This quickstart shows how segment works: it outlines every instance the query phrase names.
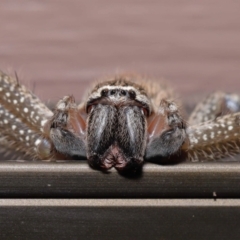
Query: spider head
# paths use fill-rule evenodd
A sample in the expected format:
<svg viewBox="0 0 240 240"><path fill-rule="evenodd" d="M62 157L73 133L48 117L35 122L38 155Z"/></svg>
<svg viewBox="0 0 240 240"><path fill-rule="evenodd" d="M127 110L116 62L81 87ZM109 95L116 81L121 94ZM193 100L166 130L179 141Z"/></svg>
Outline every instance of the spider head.
<svg viewBox="0 0 240 240"><path fill-rule="evenodd" d="M129 169L137 169L142 165L147 141L147 123L146 119L150 115L152 110L151 103L144 90L138 85L125 79L114 79L114 80L98 84L91 93L86 104L86 112L88 113L87 124L87 157L91 166L95 168L108 169L115 167L118 171Z"/></svg>

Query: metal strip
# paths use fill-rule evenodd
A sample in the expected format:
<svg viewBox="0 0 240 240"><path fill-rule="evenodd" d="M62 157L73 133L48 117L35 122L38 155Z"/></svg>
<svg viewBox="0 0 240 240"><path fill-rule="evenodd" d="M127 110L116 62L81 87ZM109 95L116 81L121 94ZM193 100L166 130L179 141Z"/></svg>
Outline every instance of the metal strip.
<svg viewBox="0 0 240 240"><path fill-rule="evenodd" d="M225 198L240 197L240 163L182 163L177 165L165 166L154 164L146 164L143 169L142 174L134 177L124 177L114 170L107 173L92 170L85 162L79 162L75 161L69 162L0 162L0 197L9 198L20 198L24 197L33 198L215 198Z"/></svg>

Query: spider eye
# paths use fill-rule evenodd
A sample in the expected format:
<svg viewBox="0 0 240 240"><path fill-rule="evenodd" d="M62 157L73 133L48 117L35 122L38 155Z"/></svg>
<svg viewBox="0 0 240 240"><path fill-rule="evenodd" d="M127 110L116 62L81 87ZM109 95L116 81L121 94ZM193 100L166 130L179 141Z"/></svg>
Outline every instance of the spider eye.
<svg viewBox="0 0 240 240"><path fill-rule="evenodd" d="M125 96L126 95L126 91L125 90L121 90L120 94L121 92L121 95Z"/></svg>
<svg viewBox="0 0 240 240"><path fill-rule="evenodd" d="M107 96L108 95L108 91L110 90L106 89L103 89L101 92L101 96Z"/></svg>
<svg viewBox="0 0 240 240"><path fill-rule="evenodd" d="M136 94L135 91L131 90L129 90L129 95L131 99L135 99L136 98Z"/></svg>
<svg viewBox="0 0 240 240"><path fill-rule="evenodd" d="M116 92L116 90L111 90L110 93L112 95L114 95Z"/></svg>

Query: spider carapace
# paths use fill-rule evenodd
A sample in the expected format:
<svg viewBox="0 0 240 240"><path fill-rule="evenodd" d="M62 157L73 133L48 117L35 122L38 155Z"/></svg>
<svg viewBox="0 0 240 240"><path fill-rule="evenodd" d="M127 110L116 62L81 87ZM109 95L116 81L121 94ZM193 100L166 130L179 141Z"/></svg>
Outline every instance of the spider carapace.
<svg viewBox="0 0 240 240"><path fill-rule="evenodd" d="M145 161L166 162L170 163L177 159L195 161L215 160L240 153L240 99L238 95L219 92L213 93L197 105L188 119L184 116L178 103L174 101L174 93L166 85L153 80L134 75L117 75L98 81L88 93L80 105L76 104L73 96L65 96L57 104L53 112L17 80L1 72L0 77L0 147L5 154L10 152L15 154L15 158L29 158L43 160L70 159L87 159L91 167L96 169L107 170L114 167L119 171L135 171L141 167Z"/></svg>

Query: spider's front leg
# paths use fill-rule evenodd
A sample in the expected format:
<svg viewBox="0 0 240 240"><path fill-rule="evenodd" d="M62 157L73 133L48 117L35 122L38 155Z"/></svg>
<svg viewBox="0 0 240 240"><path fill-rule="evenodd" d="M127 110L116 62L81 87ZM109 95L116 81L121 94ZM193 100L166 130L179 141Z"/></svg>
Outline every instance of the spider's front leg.
<svg viewBox="0 0 240 240"><path fill-rule="evenodd" d="M152 114L148 120L148 129L149 139L148 144L146 150L145 159L147 160L156 158L161 159L166 159L172 156L180 153L180 149L186 140L187 135L186 134L186 126L184 121L180 113L177 105L173 102L165 100L162 100L159 107L157 112Z"/></svg>
<svg viewBox="0 0 240 240"><path fill-rule="evenodd" d="M212 94L198 104L188 120L190 124L187 130L188 140L188 145L183 146L187 154L187 160L194 161L211 161L226 157L233 156L240 153L240 97L236 94L228 94L221 92L217 92Z"/></svg>
<svg viewBox="0 0 240 240"><path fill-rule="evenodd" d="M11 157L13 152L16 159L23 158L37 159L36 152L36 147L43 132L43 127L46 121L52 116L52 112L29 90L16 79L11 77L0 71L0 147L1 151L4 155L9 153Z"/></svg>
<svg viewBox="0 0 240 240"><path fill-rule="evenodd" d="M240 110L240 96L236 94L230 94L222 92L214 92L198 103L196 107L195 107L188 120L189 125L196 125L210 120L214 120L219 117L229 114L239 112Z"/></svg>
<svg viewBox="0 0 240 240"><path fill-rule="evenodd" d="M67 96L60 100L57 104L54 113L53 117L45 124L44 129L43 139L39 142L37 151L40 158L43 159L86 159L85 133L86 127L86 122L84 114L82 110L77 106L73 97L71 96Z"/></svg>
<svg viewBox="0 0 240 240"><path fill-rule="evenodd" d="M190 117L188 126L185 125L183 120L177 109L176 105L165 101L161 103L159 110L149 120L149 141L146 152L146 159L159 158L167 159L179 152L179 154L176 158L182 156L181 160L202 161L216 160L222 158L231 156L240 153L240 98L234 94L227 94L218 92L211 95L199 104L195 109Z"/></svg>

